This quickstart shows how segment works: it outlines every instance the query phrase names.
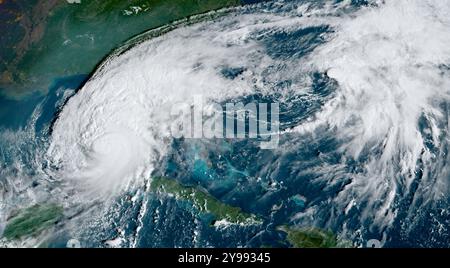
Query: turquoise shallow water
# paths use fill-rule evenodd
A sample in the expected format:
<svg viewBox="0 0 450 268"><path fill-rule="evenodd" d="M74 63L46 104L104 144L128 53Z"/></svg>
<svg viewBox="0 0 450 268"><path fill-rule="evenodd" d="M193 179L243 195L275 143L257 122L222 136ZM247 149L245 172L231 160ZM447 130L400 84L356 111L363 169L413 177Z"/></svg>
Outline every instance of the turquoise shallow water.
<svg viewBox="0 0 450 268"><path fill-rule="evenodd" d="M33 94L21 100L13 100L0 95L0 126L3 128L9 128L16 129L25 126L35 108L38 103L42 101L45 97L38 93Z"/></svg>
<svg viewBox="0 0 450 268"><path fill-rule="evenodd" d="M396 194L397 216L391 226L374 227L370 217L362 219L365 200L361 202L360 207L349 207L347 212L332 201L352 182L352 175L363 175L364 166L370 157L383 154L383 148L363 151L359 158L353 159L344 157L341 149L346 141L338 138L334 129L323 127L312 135L299 136L287 133L281 137L280 145L284 150L274 151L262 151L255 142L243 140L173 140L170 152L156 168L155 175L163 175L175 179L184 185L194 186L203 189L221 201L258 215L263 219L263 224L258 226L233 226L221 229L210 227L211 215L199 214L189 202L181 202L169 197L161 198L148 192L141 198L130 202L134 192L118 196L110 210L100 222L89 224L91 219L85 219L89 226L82 230L63 230L50 240L50 247L64 247L66 241L76 234L83 246L102 247L104 242L124 234L126 240L122 246L155 247L234 247L241 246L258 247L265 246L288 247L284 233L277 230L277 226L287 224L302 226L313 223L317 227L330 229L338 234L347 231L346 237L362 247L368 239L387 239L385 246L390 247L413 246L424 247L430 246L445 247L450 243L448 203L448 196L431 205L420 197L419 185L424 178L422 162L417 163L417 171L412 181L410 194L404 195L401 186ZM33 174L34 150L45 152L49 137L48 130L65 101L87 80L87 74L67 77L55 78L45 95L36 93L19 101L0 98L0 130L16 133L21 129L30 128L38 138L31 143L21 144L20 150L9 150L16 145L9 140L0 141L3 158L0 182L6 175L17 174L13 161L24 155L22 164L29 174ZM252 102L280 102L281 129L285 130L305 122L323 108L324 104L332 98L340 86L325 72L312 72L307 74L311 82L307 96L289 95L289 90L297 81L282 79L277 83L261 82L273 90L270 94L251 94L233 101ZM305 58L326 41L326 36L334 31L328 27L314 26L292 31L264 32L256 37L267 51L268 56L282 63L275 66L267 66L264 71L267 76L284 70L283 61L290 58ZM428 149L437 155L441 149L447 151L447 142L443 141L442 147L437 147L428 131L432 123L421 117L419 130L426 139ZM219 72L228 80L238 79L245 69L223 67ZM274 4L266 9L282 13L283 9ZM366 5L365 1L352 1L355 9ZM420 206L421 210L411 217L410 212ZM401 163L392 161L393 169L398 169ZM138 226L142 226L138 237L134 240ZM144 215L139 215L143 206L147 208ZM375 214L380 207L376 207L368 214ZM322 178L332 176L332 183ZM323 172L322 166L333 167ZM446 117L439 127L448 122Z"/></svg>
<svg viewBox="0 0 450 268"><path fill-rule="evenodd" d="M0 95L0 129L3 128L13 129L24 128L30 119L33 112L40 103L42 103L44 109L40 115L37 124L37 132L39 132L43 129L43 125L53 120L53 119L58 108L57 106L58 102L63 96L65 90L76 90L84 83L88 76L83 74L64 77L54 79L54 80L47 90L39 90L30 95L17 100ZM46 92L45 94L40 92Z"/></svg>

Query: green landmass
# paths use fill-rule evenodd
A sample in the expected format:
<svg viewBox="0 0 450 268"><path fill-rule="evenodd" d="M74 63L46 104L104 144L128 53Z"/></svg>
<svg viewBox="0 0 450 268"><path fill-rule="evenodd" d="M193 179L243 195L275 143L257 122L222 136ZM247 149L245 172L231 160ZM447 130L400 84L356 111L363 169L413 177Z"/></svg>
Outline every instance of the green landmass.
<svg viewBox="0 0 450 268"><path fill-rule="evenodd" d="M175 180L169 178L160 177L152 179L151 188L153 192L173 195L176 199L188 201L193 203L194 207L201 212L212 214L217 221L225 221L226 223L237 224L258 224L262 222L257 216L242 211L241 208L228 205L218 200L203 190L195 187L184 186Z"/></svg>
<svg viewBox="0 0 450 268"><path fill-rule="evenodd" d="M8 55L15 55L1 61L0 72L0 89L5 90L4 94L18 98L22 95L38 89L46 91L54 78L80 74L88 74L92 72L98 63L112 51L130 38L144 32L167 24L174 21L221 8L240 5L242 0L95 0L83 0L78 4L52 0L53 5L46 10L45 2L36 2L33 10L29 7L21 13L17 13L17 18L8 22L10 26L15 24L22 25L23 31L10 31L24 34L22 39L17 37L11 42L7 40Z"/></svg>
<svg viewBox="0 0 450 268"><path fill-rule="evenodd" d="M19 239L26 236L37 235L44 230L50 227L56 223L62 218L63 214L63 209L61 206L54 204L48 204L46 205L35 205L31 207L18 211L16 215L9 219L4 231L3 236L7 239L12 240Z"/></svg>
<svg viewBox="0 0 450 268"><path fill-rule="evenodd" d="M287 240L293 247L298 248L331 248L352 247L351 242L347 241L340 241L336 235L332 232L313 227L297 228L289 226L284 225L277 228L280 231L287 233Z"/></svg>

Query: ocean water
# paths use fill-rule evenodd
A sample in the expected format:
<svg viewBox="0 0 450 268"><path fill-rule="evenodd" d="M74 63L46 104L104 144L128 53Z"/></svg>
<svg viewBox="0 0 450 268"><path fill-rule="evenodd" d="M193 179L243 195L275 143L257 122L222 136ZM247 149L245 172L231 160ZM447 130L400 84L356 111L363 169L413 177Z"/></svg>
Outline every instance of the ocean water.
<svg viewBox="0 0 450 268"><path fill-rule="evenodd" d="M46 96L34 95L19 102L0 98L0 113L2 166L0 184L3 188L0 222L4 223L9 210L35 202L59 202L65 206L65 220L48 240L51 247L64 247L67 240L75 237L86 247L120 246L125 247L289 247L284 233L276 229L281 225L327 229L363 248L370 239L377 239L386 247L448 247L450 243L449 222L448 126L448 106L450 53L449 6L445 1L411 1L276 1L240 7L222 17L179 28L160 37L147 39L124 52L111 55L93 76L80 75L55 79ZM273 150L262 150L256 140L222 139L169 139L167 133L170 106L175 103L189 100L193 94L201 94L208 102L280 103L280 146ZM212 215L200 213L188 202L155 195L148 186L153 176L168 176L185 185L199 187L223 202L259 216L264 222L258 225L214 227Z"/></svg>

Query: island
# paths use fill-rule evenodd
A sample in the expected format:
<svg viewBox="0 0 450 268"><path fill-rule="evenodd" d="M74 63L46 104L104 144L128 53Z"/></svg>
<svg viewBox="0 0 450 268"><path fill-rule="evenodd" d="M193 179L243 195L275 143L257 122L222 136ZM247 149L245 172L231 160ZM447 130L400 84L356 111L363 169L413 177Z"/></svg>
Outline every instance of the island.
<svg viewBox="0 0 450 268"><path fill-rule="evenodd" d="M207 213L213 215L215 219L213 223L214 226L219 226L232 224L243 225L252 225L261 224L262 220L254 214L243 212L241 208L232 206L224 203L220 201L202 189L190 186L184 186L174 179L162 177L153 178L151 185L151 189L154 193L170 195L179 200L191 202L196 209L203 213Z"/></svg>
<svg viewBox="0 0 450 268"><path fill-rule="evenodd" d="M333 232L319 229L314 227L306 227L300 228L284 225L277 227L277 230L284 232L287 234L286 240L295 248L347 248L352 247L352 242L344 240L340 240Z"/></svg>
<svg viewBox="0 0 450 268"><path fill-rule="evenodd" d="M43 231L56 224L63 216L63 210L62 206L54 204L37 204L30 207L17 211L8 221L3 234L3 237L9 240L15 240L23 238L21 237L35 236L39 235Z"/></svg>

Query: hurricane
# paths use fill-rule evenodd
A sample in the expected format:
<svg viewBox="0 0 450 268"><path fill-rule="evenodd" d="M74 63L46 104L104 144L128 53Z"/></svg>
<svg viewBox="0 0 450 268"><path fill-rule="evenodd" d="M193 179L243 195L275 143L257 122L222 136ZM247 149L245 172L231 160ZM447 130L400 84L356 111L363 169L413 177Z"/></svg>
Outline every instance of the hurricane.
<svg viewBox="0 0 450 268"><path fill-rule="evenodd" d="M64 215L50 239L51 243L57 244L74 237L86 246L149 247L258 247L269 244L282 247L280 225L315 227L332 231L355 247L364 247L368 240L377 238L383 246L446 247L450 246L449 175L448 169L450 77L450 2L446 0L324 1L286 1L265 2L214 11L145 32L131 39L110 54L78 89L69 91L60 88L56 102L46 99L40 103L27 123L20 131L2 130L0 186L0 232L6 224L9 214L20 204L42 201L63 204ZM260 148L256 142L248 139L207 138L173 138L170 132L173 122L182 119L172 116L171 109L179 103L194 104L195 96L201 96L205 108L232 102L279 103L280 130L278 147L268 150ZM170 194L162 196L155 192L156 178L172 178L186 187L200 187L219 201L257 216L259 220L237 225L202 215ZM45 113L46 104L58 109L50 119ZM22 243L37 243L35 238ZM49 234L37 240L49 239Z"/></svg>

